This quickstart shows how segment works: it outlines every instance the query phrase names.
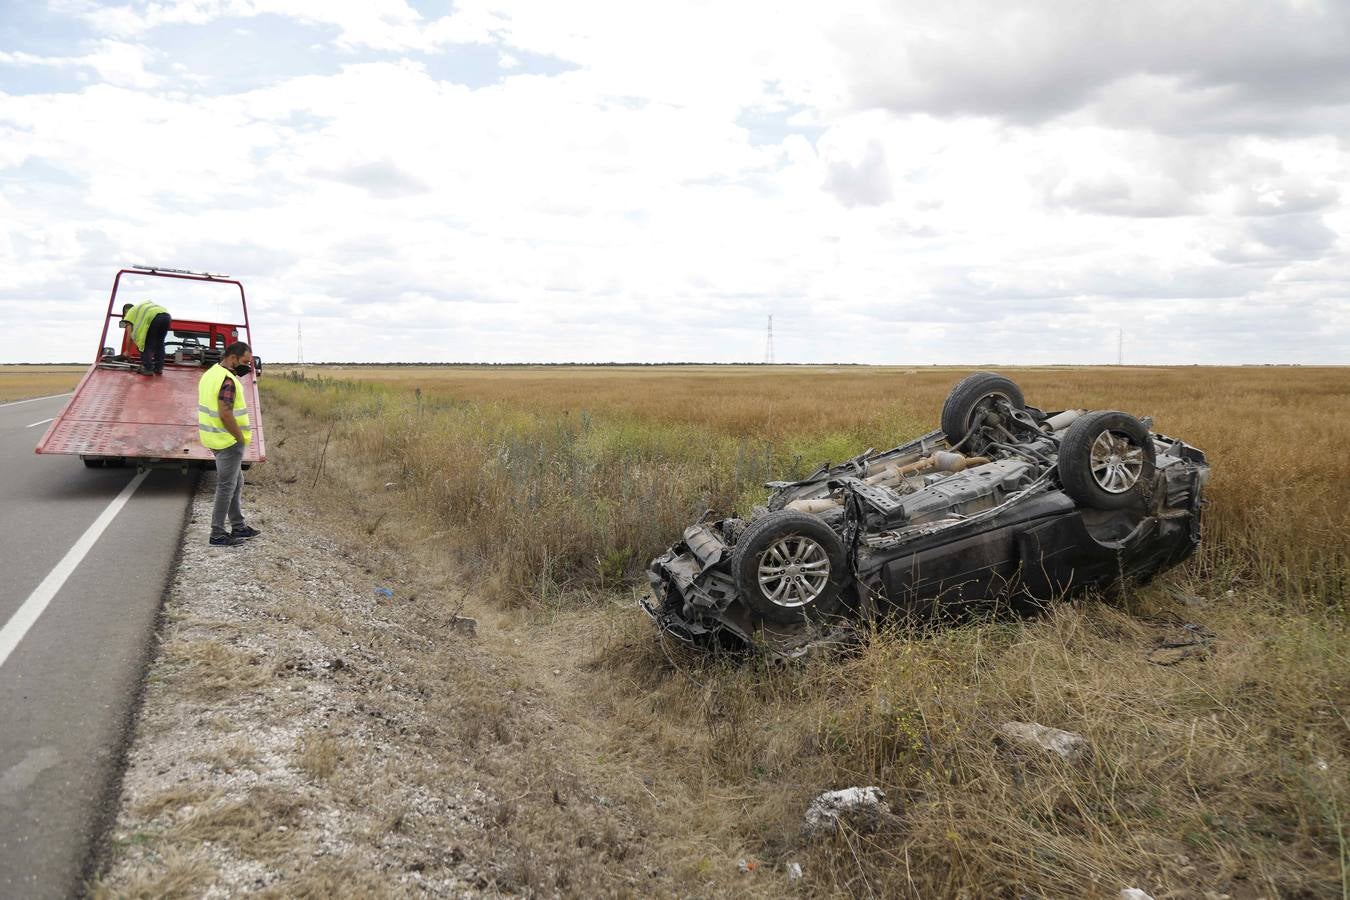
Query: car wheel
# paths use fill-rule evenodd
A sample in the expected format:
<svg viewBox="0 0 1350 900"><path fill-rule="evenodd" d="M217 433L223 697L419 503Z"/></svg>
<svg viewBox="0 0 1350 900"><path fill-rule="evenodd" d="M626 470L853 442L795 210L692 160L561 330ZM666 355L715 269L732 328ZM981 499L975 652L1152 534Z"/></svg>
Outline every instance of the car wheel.
<svg viewBox="0 0 1350 900"><path fill-rule="evenodd" d="M829 613L836 608L842 583L847 571L844 548L839 536L817 516L792 510L772 511L751 523L736 544L732 565L741 597L752 610L765 620L781 623L800 622L808 617Z"/></svg>
<svg viewBox="0 0 1350 900"><path fill-rule="evenodd" d="M1025 400L1019 387L1010 379L992 372L975 372L958 382L949 393L942 410L940 424L949 442L953 444L964 439L979 415L994 411L995 404L1000 398L1016 409L1025 409Z"/></svg>
<svg viewBox="0 0 1350 900"><path fill-rule="evenodd" d="M1060 481L1070 497L1080 504L1103 510L1119 509L1139 503L1152 479L1155 465L1155 448L1146 428L1134 417L1120 411L1096 411L1080 417L1069 426L1061 443L1058 458Z"/></svg>

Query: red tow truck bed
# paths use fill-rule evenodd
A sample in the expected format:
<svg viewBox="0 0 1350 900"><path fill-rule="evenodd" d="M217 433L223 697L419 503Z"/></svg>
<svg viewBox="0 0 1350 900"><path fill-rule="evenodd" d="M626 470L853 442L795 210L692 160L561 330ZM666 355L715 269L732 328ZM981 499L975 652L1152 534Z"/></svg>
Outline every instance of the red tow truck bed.
<svg viewBox="0 0 1350 900"><path fill-rule="evenodd" d="M253 343L242 284L223 276L177 270L135 267L118 271L108 305L98 354L67 403L35 447L35 453L80 455L90 467L105 464L170 465L198 465L213 462L213 453L200 443L197 429L198 381L231 340L239 338L241 329ZM113 355L111 347L104 347L111 321L120 320L120 309L113 311L122 274L230 284L238 287L244 325L174 319L169 330L178 338L179 352L167 354L162 376L139 375L139 354L127 333L122 336L121 354ZM244 454L244 464L262 462L266 459L264 427L255 370L241 378L253 437Z"/></svg>
<svg viewBox="0 0 1350 900"><path fill-rule="evenodd" d="M204 369L166 365L163 377L147 377L122 369L101 369L96 363L85 375L70 400L45 433L35 451L40 454L71 454L85 457L165 462L214 460L211 452L199 442L197 427L198 383ZM265 436L255 377L250 373L243 380L253 439L245 450L245 463L265 461Z"/></svg>

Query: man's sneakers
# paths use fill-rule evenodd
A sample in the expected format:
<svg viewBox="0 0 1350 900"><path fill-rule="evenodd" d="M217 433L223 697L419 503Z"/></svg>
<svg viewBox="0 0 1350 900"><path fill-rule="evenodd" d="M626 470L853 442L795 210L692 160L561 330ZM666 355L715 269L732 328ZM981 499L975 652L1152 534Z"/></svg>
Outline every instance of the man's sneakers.
<svg viewBox="0 0 1350 900"><path fill-rule="evenodd" d="M209 540L211 546L236 546L243 543L248 539L262 534L259 530L246 525L234 528L230 533L213 534Z"/></svg>
<svg viewBox="0 0 1350 900"><path fill-rule="evenodd" d="M211 546L236 546L245 542L245 538L231 533L225 533L221 534L213 534L208 541Z"/></svg>

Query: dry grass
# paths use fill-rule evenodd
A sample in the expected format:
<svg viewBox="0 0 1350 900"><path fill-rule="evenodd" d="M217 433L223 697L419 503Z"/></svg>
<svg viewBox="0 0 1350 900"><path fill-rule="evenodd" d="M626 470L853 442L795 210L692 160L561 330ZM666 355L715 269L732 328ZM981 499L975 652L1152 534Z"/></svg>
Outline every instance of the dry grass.
<svg viewBox="0 0 1350 900"><path fill-rule="evenodd" d="M329 778L337 769L341 761L338 742L327 734L317 733L307 735L304 739L298 757L298 765L310 778L321 780Z"/></svg>
<svg viewBox="0 0 1350 900"><path fill-rule="evenodd" d="M293 833L305 804L303 798L275 788L261 786L242 799L218 797L201 801L179 815L171 830L176 841L186 846L205 841L227 845L241 852L260 859L274 858L295 844Z"/></svg>
<svg viewBox="0 0 1350 900"><path fill-rule="evenodd" d="M127 888L113 888L101 883L93 886L92 897L96 900L187 900L201 896L205 888L210 884L213 873L212 867L205 861L188 853L169 851L163 857L135 872Z"/></svg>
<svg viewBox="0 0 1350 900"><path fill-rule="evenodd" d="M338 423L349 446L363 459L374 461L420 507L435 509L494 589L513 600L544 599L571 588L603 588L638 575L644 563L705 508L744 510L763 494L760 483L848 457L864 448L893 446L934 426L947 391L964 370L824 368L472 368L341 369L361 382L272 380L268 392L315 417ZM1317 603L1339 603L1350 585L1350 455L1342 452L1350 427L1350 368L1071 368L1006 370L1042 408L1118 408L1155 417L1157 429L1183 437L1208 452L1214 469L1200 570L1268 586L1281 597Z"/></svg>
<svg viewBox="0 0 1350 900"><path fill-rule="evenodd" d="M333 425L332 491L316 490L316 506L350 497L336 515L390 518L370 539L407 557L449 540L487 593L527 612L499 615L484 641L522 688L546 684L555 665L571 680L544 697L565 734L551 759L530 760L524 741L537 739L484 672L436 669L426 688L466 747L531 773L530 791L568 800L568 784L607 782L629 808L649 810L642 832L689 894L775 896L789 889L781 867L802 862L807 893L876 896L1113 896L1127 884L1160 896L1331 896L1347 892L1350 852L1343 823L1350 805L1350 660L1345 623L1350 470L1339 449L1350 432L1346 369L1035 370L1011 372L1040 406L1126 407L1208 451L1214 470L1204 552L1183 568L1111 605L1089 599L1032 622L982 622L935 633L879 632L856 655L786 668L755 659L713 660L661 644L624 598L637 569L706 506L743 506L757 499L760 480L910 437L931 425L957 372L882 370L414 370L349 372L389 382L378 386L272 380L268 396L310 416L308 455ZM502 802L494 826L512 840L504 887L538 894L579 889L557 879L575 821L535 804ZM799 835L802 811L817 791L870 783L884 787L898 814L883 830L811 844ZM1085 761L1066 765L1000 751L992 738L999 721L1029 720L1086 734L1094 749ZM1147 662L1147 649L1180 621L1200 622L1218 635L1210 655L1167 668ZM620 891L631 840L610 840L605 822L590 820L585 832ZM734 873L737 855L763 863L751 877Z"/></svg>
<svg viewBox="0 0 1350 900"><path fill-rule="evenodd" d="M169 665L169 678L177 689L186 695L202 700L209 700L238 690L265 684L272 676L273 663L256 654L248 652L214 641L176 641L164 647L164 656Z"/></svg>
<svg viewBox="0 0 1350 900"><path fill-rule="evenodd" d="M73 390L86 370L85 366L72 366L0 365L0 402L55 395Z"/></svg>
<svg viewBox="0 0 1350 900"><path fill-rule="evenodd" d="M262 752L250 741L243 737L239 737L227 744L210 748L194 754L191 758L195 761L204 763L213 769L230 774L239 769L250 769L258 772Z"/></svg>

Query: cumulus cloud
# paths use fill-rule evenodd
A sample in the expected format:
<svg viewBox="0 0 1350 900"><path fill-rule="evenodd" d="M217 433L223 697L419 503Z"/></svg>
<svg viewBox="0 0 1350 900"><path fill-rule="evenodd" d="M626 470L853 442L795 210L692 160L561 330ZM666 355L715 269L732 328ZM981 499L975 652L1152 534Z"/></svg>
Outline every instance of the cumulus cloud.
<svg viewBox="0 0 1350 900"><path fill-rule="evenodd" d="M31 67L74 70L86 78L91 73L108 85L137 88L151 88L161 83L162 78L146 70L152 54L145 46L112 39L103 39L96 42L83 54L72 56L45 56L19 51L0 51L0 67L6 66L18 68Z"/></svg>
<svg viewBox="0 0 1350 900"><path fill-rule="evenodd" d="M857 163L846 160L832 160L827 162L825 186L845 207L881 205L892 198L890 179L885 150L880 141L870 141Z"/></svg>
<svg viewBox="0 0 1350 900"><path fill-rule="evenodd" d="M336 181L366 190L374 197L390 199L425 193L431 189L423 182L388 160L380 160L348 166L330 173L318 173Z"/></svg>
<svg viewBox="0 0 1350 900"><path fill-rule="evenodd" d="M835 33L846 54L851 99L859 105L884 107L899 112L987 115L1017 121L1041 121L1090 105L1101 91L1122 85L1135 87L1112 108L1118 124L1151 125L1180 99L1236 120L1235 111L1275 103L1324 108L1350 104L1350 58L1343 50L1350 41L1350 7L1333 0L1260 0L1238 6L1219 0L1181 4L1152 0L1124 4L1101 0L1065 4L1052 0L1034 0L994 5L968 0L943 4L891 3L840 23Z"/></svg>
<svg viewBox="0 0 1350 900"><path fill-rule="evenodd" d="M9 357L68 358L60 329L100 308L117 265L137 261L232 272L247 281L268 357L282 359L302 318L308 359L753 361L763 353L764 317L774 313L779 360L886 362L1088 362L1114 360L1116 329L1127 329L1127 361L1345 361L1349 153L1341 138L1350 122L1343 4L971 4L811 5L762 2L661 8L613 2L465 0L438 16L397 0L355 4L276 0L160 0L114 4L63 0L30 25L49 39L0 47L0 314L42 299L38 339ZM245 57L200 52L222 29L287 49L285 65L255 66ZM1297 306L1302 339L1278 338Z"/></svg>

